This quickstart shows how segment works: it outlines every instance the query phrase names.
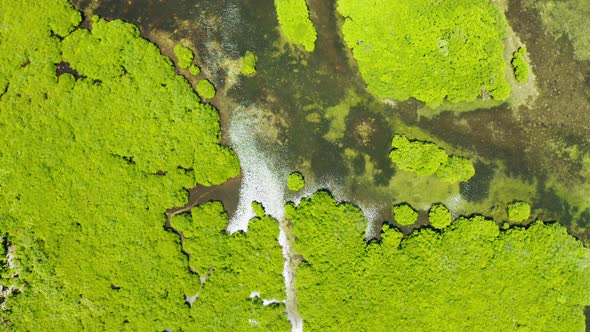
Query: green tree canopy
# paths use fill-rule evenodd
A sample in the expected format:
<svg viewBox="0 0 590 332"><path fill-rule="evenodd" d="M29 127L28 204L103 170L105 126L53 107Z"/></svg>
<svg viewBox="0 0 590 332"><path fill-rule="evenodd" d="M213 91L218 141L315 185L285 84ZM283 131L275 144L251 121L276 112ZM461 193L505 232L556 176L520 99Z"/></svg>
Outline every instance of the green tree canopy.
<svg viewBox="0 0 590 332"><path fill-rule="evenodd" d="M204 79L205 80L200 80L197 84L196 89L197 93L203 98L207 99L211 99L215 97L216 93L216 90L213 84L208 80Z"/></svg>
<svg viewBox="0 0 590 332"><path fill-rule="evenodd" d="M250 51L246 51L245 55L240 59L241 63L241 67L240 72L242 75L249 76L253 76L256 72L256 65L257 59L256 55L252 52Z"/></svg>
<svg viewBox="0 0 590 332"><path fill-rule="evenodd" d="M393 149L390 154L391 160L401 169L406 171L413 172L419 175L430 175L435 173L443 163L447 161L448 157L444 150L441 149L433 143L418 141L410 141L405 136L399 135L394 135L392 142Z"/></svg>
<svg viewBox="0 0 590 332"><path fill-rule="evenodd" d="M284 260L277 239L279 234L278 221L269 216L258 216L251 220L246 233L239 231L230 235L225 229L229 220L221 202L209 202L193 208L189 214L175 216L171 221L171 225L183 235L182 249L189 257L189 267L198 274L202 284L192 295L190 313L197 323L192 328L198 330L250 330L256 328L274 331L288 331L290 326L284 314L284 305L263 306L260 299L273 299L282 300L286 296L282 274ZM251 297L251 293L257 293L256 298Z"/></svg>
<svg viewBox="0 0 590 332"><path fill-rule="evenodd" d="M194 58L194 54L192 50L189 48L180 44L177 44L174 48L174 52L177 59L177 64L179 68L185 69L189 68L192 64Z"/></svg>
<svg viewBox="0 0 590 332"><path fill-rule="evenodd" d="M442 1L380 0L369 5L363 0L337 0L337 10L344 19L342 30L346 44L350 47L369 91L380 98L392 98L403 101L413 97L435 107L444 101L457 102L472 101L483 95L488 95L497 100L506 100L510 93L510 87L505 79L506 67L503 57L504 39L507 24L503 14L494 3L487 0L446 0Z"/></svg>
<svg viewBox="0 0 590 332"><path fill-rule="evenodd" d="M508 205L507 209L508 217L508 221L516 223L526 221L529 217L531 212L531 208L529 204L521 201L517 201L512 203Z"/></svg>
<svg viewBox="0 0 590 332"><path fill-rule="evenodd" d="M426 228L420 229L405 237L397 230L385 226L381 241L371 241L367 244L363 232L366 222L360 210L350 204L337 202L327 193L321 192L302 200L299 206L288 205L288 217L293 225L296 252L306 260L297 268L296 277L298 309L304 320L304 328L312 330L388 330L392 328L410 331L425 331L440 329L452 331L512 331L524 326L533 331L584 331L584 306L590 304L590 267L587 263L590 252L582 243L568 234L566 228L556 223L548 224L537 222L527 228L512 228L501 231L495 222L480 216L468 218L462 217L439 232Z"/></svg>
<svg viewBox="0 0 590 332"><path fill-rule="evenodd" d="M1 330L66 331L93 330L196 330L203 324L185 303L185 295L195 295L201 286L198 276L189 272L186 257L181 253L177 235L164 229L166 209L186 204L188 188L201 184L220 183L239 173L238 160L229 149L218 145L220 140L219 114L215 108L203 104L183 77L176 75L172 62L161 54L158 48L140 37L137 27L119 20L108 22L93 16L90 30L77 27L82 16L66 0L0 1L0 82L4 87L0 100L0 234L7 234L14 250L14 265L23 289L3 301ZM61 70L68 63L70 74Z"/></svg>
<svg viewBox="0 0 590 332"><path fill-rule="evenodd" d="M452 221L452 216L449 210L442 204L434 204L429 211L429 221L434 228L442 229L450 225Z"/></svg>
<svg viewBox="0 0 590 332"><path fill-rule="evenodd" d="M292 191L298 191L302 189L305 185L305 180L303 176L300 172L295 171L295 172L290 173L287 180L287 187Z"/></svg>
<svg viewBox="0 0 590 332"><path fill-rule="evenodd" d="M514 74L516 80L521 83L525 83L528 79L529 71L528 65L526 61L523 57L527 52L525 47L520 47L513 55L511 62L513 68Z"/></svg>
<svg viewBox="0 0 590 332"><path fill-rule="evenodd" d="M393 215L396 222L401 225L405 226L414 224L417 220L418 214L410 205L406 203L402 203L393 207Z"/></svg>
<svg viewBox="0 0 590 332"><path fill-rule="evenodd" d="M406 137L402 135L395 135L392 140L392 150L389 156L396 166L403 170L415 173L419 175L430 175L435 174L441 181L451 183L463 182L468 180L475 175L475 169L472 162L467 158L456 156L448 156L446 152L433 143L416 140L410 140Z"/></svg>
<svg viewBox="0 0 590 332"><path fill-rule="evenodd" d="M455 156L449 156L446 162L442 164L436 173L437 176L441 181L451 183L455 183L467 181L475 175L475 169L472 162L468 159L463 157Z"/></svg>
<svg viewBox="0 0 590 332"><path fill-rule="evenodd" d="M301 45L308 52L313 52L315 48L315 43L317 36L316 30L309 16L309 11L307 5L306 0L275 0L274 2L280 29L290 43Z"/></svg>

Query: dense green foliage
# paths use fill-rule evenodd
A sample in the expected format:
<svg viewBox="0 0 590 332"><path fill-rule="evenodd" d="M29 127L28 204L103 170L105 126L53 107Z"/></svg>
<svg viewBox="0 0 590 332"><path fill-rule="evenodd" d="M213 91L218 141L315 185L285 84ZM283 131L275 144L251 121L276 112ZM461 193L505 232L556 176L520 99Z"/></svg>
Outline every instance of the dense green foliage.
<svg viewBox="0 0 590 332"><path fill-rule="evenodd" d="M262 217L264 216L266 212L264 207L261 202L253 201L251 204L252 207L254 212L257 217Z"/></svg>
<svg viewBox="0 0 590 332"><path fill-rule="evenodd" d="M309 11L306 0L275 0L274 2L280 29L290 43L303 46L307 52L313 52L315 48L315 42L317 38L317 34L309 15Z"/></svg>
<svg viewBox="0 0 590 332"><path fill-rule="evenodd" d="M510 93L510 87L505 79L506 66L503 57L505 29L507 25L502 12L492 3L487 0L445 0L441 1L381 0L370 5L360 0L338 0L337 10L345 19L342 30L346 44L351 48L362 76L370 92L381 98L392 98L403 101L413 97L431 106L437 106L445 100L452 102L474 101L481 96L489 96L497 100L506 100Z"/></svg>
<svg viewBox="0 0 590 332"><path fill-rule="evenodd" d="M304 320L305 328L311 330L382 331L396 330L411 331L510 331L524 328L531 331L584 331L584 306L590 304L590 267L587 262L590 252L557 223L549 224L537 222L528 228L516 228L500 231L496 223L483 217L461 218L439 232L427 228L418 230L402 240L402 233L386 226L380 242L372 241L367 244L363 236L366 221L359 209L349 204L337 203L327 192L320 192L302 200L299 206L288 205L287 217L292 221L295 238L295 250L306 260L298 267L296 278L298 309Z"/></svg>
<svg viewBox="0 0 590 332"><path fill-rule="evenodd" d="M177 59L177 63L178 67L183 69L187 69L191 66L194 59L194 54L192 50L191 49L180 44L177 44L174 48L174 52Z"/></svg>
<svg viewBox="0 0 590 332"><path fill-rule="evenodd" d="M525 83L528 79L529 71L528 65L523 57L527 53L526 48L520 47L517 51L513 53L513 57L511 63L513 68L514 74L516 80L521 83Z"/></svg>
<svg viewBox="0 0 590 332"><path fill-rule="evenodd" d="M204 79L199 81L196 86L196 90L199 95L203 98L207 99L211 99L215 97L216 93L216 90L213 84L208 80Z"/></svg>
<svg viewBox="0 0 590 332"><path fill-rule="evenodd" d="M442 204L434 204L429 211L428 215L430 224L435 228L440 229L444 228L450 225L452 221L452 216L449 210Z"/></svg>
<svg viewBox="0 0 590 332"><path fill-rule="evenodd" d="M240 59L241 61L241 67L240 72L242 75L249 76L253 76L256 72L256 65L257 59L256 55L252 52L250 51L246 51L245 55Z"/></svg>
<svg viewBox="0 0 590 332"><path fill-rule="evenodd" d="M270 216L256 217L250 222L248 232L237 232L231 235L224 230L229 220L221 202L210 202L193 208L190 214L175 216L170 224L183 235L182 249L189 255L189 267L201 277L202 285L191 296L197 295L191 305L190 313L199 324L194 327L201 331L218 331L235 330L242 331L258 329L273 331L288 331L290 326L284 314L285 306L279 303L264 307L260 299L277 299L282 300L285 296L284 282L282 277L283 259L277 239L279 233L278 222ZM253 291L257 294L255 299L250 297Z"/></svg>
<svg viewBox="0 0 590 332"><path fill-rule="evenodd" d="M190 65L189 70L189 71L191 74L196 76L197 75L200 73L200 68L198 66L194 65Z"/></svg>
<svg viewBox="0 0 590 332"><path fill-rule="evenodd" d="M433 143L418 141L409 141L405 136L399 135L395 135L392 140L392 145L393 149L390 154L390 157L397 167L405 171L413 172L419 175L432 175L439 169L442 164L446 163L448 157L444 150Z"/></svg>
<svg viewBox="0 0 590 332"><path fill-rule="evenodd" d="M183 188L200 184L218 184L239 173L237 157L220 146L219 114L212 106L202 104L186 79L176 75L173 64L152 44L141 38L136 27L121 21L108 22L94 17L91 31L76 28L82 16L63 0L29 1L0 0L0 128L0 234L7 234L14 248L15 269L24 285L22 292L6 299L0 329L43 331L104 331L195 330L201 323L185 303L185 295L195 294L200 288L199 278L187 271L186 257L182 255L176 234L164 230L166 209L186 204L187 193ZM62 61L69 63L71 70L64 72ZM202 170L213 163L217 166Z"/></svg>
<svg viewBox="0 0 590 332"><path fill-rule="evenodd" d="M530 205L525 202L517 201L509 204L507 208L508 220L515 223L526 221L530 217L531 209Z"/></svg>
<svg viewBox="0 0 590 332"><path fill-rule="evenodd" d="M468 159L463 157L457 156L449 156L445 163L443 163L437 171L436 175L441 181L451 183L455 183L467 181L475 175L475 169L472 162Z"/></svg>
<svg viewBox="0 0 590 332"><path fill-rule="evenodd" d="M393 207L393 215L396 222L401 225L405 226L414 224L418 218L418 214L410 205L406 203L402 203Z"/></svg>
<svg viewBox="0 0 590 332"><path fill-rule="evenodd" d="M305 185L305 180L303 176L300 172L293 172L289 174L287 181L287 187L292 191L298 191L302 189Z"/></svg>
<svg viewBox="0 0 590 332"><path fill-rule="evenodd" d="M408 138L402 135L395 135L392 140L392 145L393 149L390 153L390 158L400 169L422 175L431 175L436 173L437 177L443 182L454 183L466 181L475 175L475 169L471 161L463 157L455 156L448 156L446 152L433 143L415 140L410 141Z"/></svg>

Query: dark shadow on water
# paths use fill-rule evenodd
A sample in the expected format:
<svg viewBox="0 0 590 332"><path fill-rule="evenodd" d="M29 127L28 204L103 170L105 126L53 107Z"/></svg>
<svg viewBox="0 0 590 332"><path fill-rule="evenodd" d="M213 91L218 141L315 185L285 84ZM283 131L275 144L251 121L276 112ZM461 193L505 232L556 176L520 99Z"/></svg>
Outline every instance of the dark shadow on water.
<svg viewBox="0 0 590 332"><path fill-rule="evenodd" d="M485 200L488 196L491 182L494 177L495 173L495 168L493 165L485 163L480 161L475 163L476 172L474 176L466 182L460 183L460 193L465 200L473 202L477 202Z"/></svg>

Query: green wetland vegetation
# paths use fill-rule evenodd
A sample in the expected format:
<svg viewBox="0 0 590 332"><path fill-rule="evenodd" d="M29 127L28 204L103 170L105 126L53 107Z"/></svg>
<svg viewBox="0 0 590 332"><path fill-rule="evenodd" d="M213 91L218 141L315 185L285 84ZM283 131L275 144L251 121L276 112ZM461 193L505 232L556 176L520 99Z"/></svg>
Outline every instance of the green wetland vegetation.
<svg viewBox="0 0 590 332"><path fill-rule="evenodd" d="M590 325L590 143L590 65L584 13L590 10L585 1L381 0L369 6L361 0L190 1L48 0L27 2L0 0L0 330L15 331L304 331L585 331Z"/></svg>

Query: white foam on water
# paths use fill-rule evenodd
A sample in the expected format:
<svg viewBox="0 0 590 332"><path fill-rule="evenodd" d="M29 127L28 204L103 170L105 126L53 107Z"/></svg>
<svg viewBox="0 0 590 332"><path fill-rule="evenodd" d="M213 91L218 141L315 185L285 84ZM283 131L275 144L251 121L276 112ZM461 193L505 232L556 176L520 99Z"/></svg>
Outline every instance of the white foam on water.
<svg viewBox="0 0 590 332"><path fill-rule="evenodd" d="M248 117L248 112L242 107L238 107L232 114L230 122L229 137L231 146L238 156L240 161L242 178L237 209L228 226L228 231L232 233L239 230L247 230L248 221L256 216L251 205L253 201L262 203L267 213L280 221L284 216L284 190L286 179L283 174L287 172L281 170L277 165L260 151L255 136L254 128L258 125L252 117Z"/></svg>
<svg viewBox="0 0 590 332"><path fill-rule="evenodd" d="M278 241L282 249L282 253L285 260L282 274L284 279L287 295L286 306L288 318L292 326L292 331L297 332L302 331L303 322L297 311L296 302L293 297L294 293L293 271L291 267L291 251L282 221L284 217L285 192L286 182L288 172L275 162L264 155L259 148L255 135L255 129L259 124L255 122L255 117L249 117L250 111L256 111L256 107L239 107L232 112L229 133L230 145L239 157L242 174L242 183L240 189L238 205L235 213L228 225L228 232L234 232L240 230L247 230L249 220L256 216L251 204L254 200L262 204L267 214L272 216L279 221L279 236ZM279 301L275 299L263 300L264 306ZM254 296L258 294L253 292L250 296Z"/></svg>
<svg viewBox="0 0 590 332"><path fill-rule="evenodd" d="M287 294L286 306L288 318L292 326L292 332L303 332L303 319L299 314L297 308L295 281L295 271L291 268L293 267L292 256L292 249L288 241L285 230L285 222L281 221L279 225L280 231L278 241L281 246L284 259L285 259L282 274L285 282L285 286Z"/></svg>
<svg viewBox="0 0 590 332"><path fill-rule="evenodd" d="M279 234L278 241L282 249L282 253L285 260L282 274L284 279L287 294L286 305L287 315L292 327L292 332L303 332L303 320L297 311L297 307L292 256L292 250L285 231L286 225L284 219L284 206L287 200L299 204L302 198L307 197L321 189L328 189L337 201L352 201L353 197L345 188L343 179L334 177L323 178L316 181L307 180L304 189L296 193L291 192L286 189L287 177L291 170L285 168L283 159L279 160L274 160L265 154L259 146L256 137L256 131L260 125L257 121L256 112L265 112L257 108L254 104L248 107L240 106L232 112L229 128L229 137L230 145L239 157L242 174L242 178L237 209L228 226L227 230L232 233L239 230L247 230L249 220L256 216L251 204L254 200L263 204L266 213L279 220ZM368 222L367 227L368 233L379 220L379 205L370 205L358 204ZM263 300L264 305L281 302L277 299ZM253 292L251 296L260 296L258 292ZM280 153L272 153L280 156Z"/></svg>

